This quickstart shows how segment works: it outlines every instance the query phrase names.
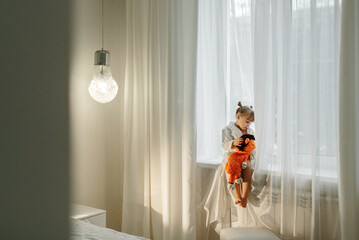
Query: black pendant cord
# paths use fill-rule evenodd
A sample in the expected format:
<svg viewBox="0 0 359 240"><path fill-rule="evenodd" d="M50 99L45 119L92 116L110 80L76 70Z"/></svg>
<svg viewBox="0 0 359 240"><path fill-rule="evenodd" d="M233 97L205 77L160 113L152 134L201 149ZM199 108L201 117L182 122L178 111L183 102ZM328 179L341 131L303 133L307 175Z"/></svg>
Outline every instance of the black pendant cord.
<svg viewBox="0 0 359 240"><path fill-rule="evenodd" d="M102 0L102 51L104 48L104 1Z"/></svg>
<svg viewBox="0 0 359 240"><path fill-rule="evenodd" d="M102 51L104 48L104 0L102 0ZM101 65L101 74L103 74L103 65Z"/></svg>

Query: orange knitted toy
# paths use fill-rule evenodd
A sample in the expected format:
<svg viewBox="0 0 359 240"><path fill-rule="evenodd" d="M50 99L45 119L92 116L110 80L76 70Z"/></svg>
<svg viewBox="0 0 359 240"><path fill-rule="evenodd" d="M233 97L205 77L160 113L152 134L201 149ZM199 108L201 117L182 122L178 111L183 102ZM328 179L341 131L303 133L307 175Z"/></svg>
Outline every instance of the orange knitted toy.
<svg viewBox="0 0 359 240"><path fill-rule="evenodd" d="M238 184L242 182L243 182L242 173L242 169L245 169L247 166L247 162L253 149L255 149L255 144L254 140L255 140L254 136L250 134L246 134L241 137L241 138L245 139L241 145L242 146L236 146L236 152L232 153L228 158L225 168L226 171L229 175L228 184L228 188L232 190L234 190L235 186L234 187L234 182Z"/></svg>

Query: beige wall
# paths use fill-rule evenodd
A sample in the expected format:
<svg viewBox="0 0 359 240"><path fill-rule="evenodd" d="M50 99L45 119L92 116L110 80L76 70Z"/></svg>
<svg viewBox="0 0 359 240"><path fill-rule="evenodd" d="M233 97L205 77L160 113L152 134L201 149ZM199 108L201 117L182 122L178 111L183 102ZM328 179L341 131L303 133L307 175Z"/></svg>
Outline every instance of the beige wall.
<svg viewBox="0 0 359 240"><path fill-rule="evenodd" d="M88 93L88 85L92 77L94 52L102 48L101 25L101 0L73 0L71 8L71 27L70 76L70 130L71 142L71 177L70 181L72 202L82 204L107 210L107 226L119 230L121 225L122 205L122 196L123 156L122 152L123 95L123 91L125 60L125 11L125 1L119 0L104 0L104 7L105 18L104 23L105 38L104 49L110 50L110 64L112 68L112 73L119 86L118 94L112 102L105 104L96 103Z"/></svg>
<svg viewBox="0 0 359 240"><path fill-rule="evenodd" d="M105 0L105 49L110 50L112 72L119 85L119 93L112 103L100 104L91 99L87 90L92 75L93 63L93 55L95 51L101 48L101 0L74 0L72 4L72 29L70 63L70 68L71 150L72 161L71 168L71 198L73 202L100 208L107 210L107 226L120 231L122 210L123 142L123 103L126 44L125 17L125 0ZM214 170L197 168L197 204L201 202L208 191L214 175ZM205 222L206 216L203 208L199 208L197 212L197 225L198 239L204 238L206 233ZM218 235L210 233L210 239L217 239Z"/></svg>

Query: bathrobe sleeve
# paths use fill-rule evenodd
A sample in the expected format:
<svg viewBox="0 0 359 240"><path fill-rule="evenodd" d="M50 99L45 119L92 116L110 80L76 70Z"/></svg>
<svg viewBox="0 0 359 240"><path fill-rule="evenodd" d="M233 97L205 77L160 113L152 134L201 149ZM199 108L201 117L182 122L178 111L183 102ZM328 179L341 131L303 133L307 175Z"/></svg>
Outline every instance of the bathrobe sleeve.
<svg viewBox="0 0 359 240"><path fill-rule="evenodd" d="M232 150L231 149L231 147L234 140L235 140L232 134L232 131L228 126L226 127L222 130L222 148L226 151Z"/></svg>
<svg viewBox="0 0 359 240"><path fill-rule="evenodd" d="M255 149L251 152L250 159L252 164L252 168L256 167L255 166L256 155L256 151ZM255 133L253 129L251 128L250 127L248 133L254 135L255 135Z"/></svg>

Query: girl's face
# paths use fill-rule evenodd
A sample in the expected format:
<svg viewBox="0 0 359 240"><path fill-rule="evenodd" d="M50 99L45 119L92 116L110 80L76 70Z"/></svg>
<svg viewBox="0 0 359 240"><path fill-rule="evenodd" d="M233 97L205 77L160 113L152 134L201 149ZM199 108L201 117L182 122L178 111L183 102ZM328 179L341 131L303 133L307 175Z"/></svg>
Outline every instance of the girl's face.
<svg viewBox="0 0 359 240"><path fill-rule="evenodd" d="M242 116L242 118L238 113L237 118L237 123L242 130L247 130L250 126L253 121L251 120L246 116Z"/></svg>

